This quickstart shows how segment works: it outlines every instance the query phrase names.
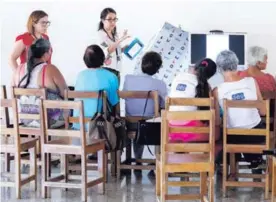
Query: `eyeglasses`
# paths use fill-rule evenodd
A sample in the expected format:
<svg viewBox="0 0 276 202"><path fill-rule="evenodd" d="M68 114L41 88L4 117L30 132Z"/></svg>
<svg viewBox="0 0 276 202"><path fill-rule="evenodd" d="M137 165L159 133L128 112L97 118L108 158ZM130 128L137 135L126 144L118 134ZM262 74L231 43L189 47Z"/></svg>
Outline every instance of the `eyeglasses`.
<svg viewBox="0 0 276 202"><path fill-rule="evenodd" d="M105 19L106 21L111 22L117 22L118 20L118 18L114 18L116 19Z"/></svg>
<svg viewBox="0 0 276 202"><path fill-rule="evenodd" d="M39 21L41 22L37 22L43 26L48 26L46 27L50 26L51 22L49 21Z"/></svg>

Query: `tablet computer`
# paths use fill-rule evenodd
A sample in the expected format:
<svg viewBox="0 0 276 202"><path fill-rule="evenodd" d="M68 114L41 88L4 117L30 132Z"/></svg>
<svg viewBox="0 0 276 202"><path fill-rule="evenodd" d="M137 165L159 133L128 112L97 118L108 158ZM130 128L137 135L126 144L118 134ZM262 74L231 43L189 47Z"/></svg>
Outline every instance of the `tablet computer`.
<svg viewBox="0 0 276 202"><path fill-rule="evenodd" d="M124 50L124 54L130 59L132 60L133 59L140 53L144 46L142 42L139 39L135 38Z"/></svg>

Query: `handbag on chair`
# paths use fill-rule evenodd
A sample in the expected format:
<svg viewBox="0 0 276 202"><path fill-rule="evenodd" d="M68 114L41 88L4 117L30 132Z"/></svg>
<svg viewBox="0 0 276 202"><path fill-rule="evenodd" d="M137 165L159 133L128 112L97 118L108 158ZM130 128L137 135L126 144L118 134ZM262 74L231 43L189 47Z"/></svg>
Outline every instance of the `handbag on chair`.
<svg viewBox="0 0 276 202"><path fill-rule="evenodd" d="M104 114L103 108L103 104L102 106L100 110L99 109L100 98L101 99L103 100L103 92L104 91L100 90L98 95L97 106L97 110L95 114L92 118L89 123L88 130L88 136L87 143L90 144L94 141L92 140L104 139L105 141L105 147L107 152L109 152L115 150L117 141L116 139L116 135L115 130L113 126L113 122L107 118L107 114Z"/></svg>
<svg viewBox="0 0 276 202"><path fill-rule="evenodd" d="M148 91L148 93L147 98L145 102L144 109L143 113L142 120L138 121L137 128L137 132L135 140L136 143L142 145L160 145L161 133L161 123L159 122L147 122L145 119L145 113L147 106L148 101L151 91Z"/></svg>

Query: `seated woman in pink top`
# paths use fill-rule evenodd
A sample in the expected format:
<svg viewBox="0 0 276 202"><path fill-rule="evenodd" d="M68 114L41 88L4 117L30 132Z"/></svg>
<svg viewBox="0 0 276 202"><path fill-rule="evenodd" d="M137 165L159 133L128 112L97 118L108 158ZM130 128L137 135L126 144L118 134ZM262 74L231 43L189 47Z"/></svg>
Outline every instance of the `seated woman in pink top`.
<svg viewBox="0 0 276 202"><path fill-rule="evenodd" d="M257 82L261 92L268 91L276 91L276 82L272 75L267 73L262 72L262 70L265 70L267 65L267 58L268 60L267 52L264 48L256 46L254 46L249 48L247 57L248 67L249 68L244 71L238 73L242 77L253 77L256 81Z"/></svg>
<svg viewBox="0 0 276 202"><path fill-rule="evenodd" d="M179 73L175 78L172 83L171 91L170 93L170 97L175 98L209 98L211 90L209 86L208 81L216 72L217 67L215 62L209 58L205 58L197 63L194 67L190 67L188 72ZM169 140L172 142L201 142L208 141L209 137L209 134L187 133L169 133ZM207 125L200 121L194 120L189 121L170 121L171 126L196 127L202 127ZM190 111L203 110L207 107L199 107L199 109L194 106L170 106L170 111ZM219 134L216 134L216 141L219 137Z"/></svg>

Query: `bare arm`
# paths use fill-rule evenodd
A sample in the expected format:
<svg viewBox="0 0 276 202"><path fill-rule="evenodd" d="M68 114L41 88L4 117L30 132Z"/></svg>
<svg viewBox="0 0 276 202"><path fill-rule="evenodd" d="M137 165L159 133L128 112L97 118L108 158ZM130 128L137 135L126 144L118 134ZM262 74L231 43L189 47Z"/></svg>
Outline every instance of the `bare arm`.
<svg viewBox="0 0 276 202"><path fill-rule="evenodd" d="M123 36L115 41L114 43L110 44L107 43L107 38L108 38L107 34L101 31L99 31L99 37L100 43L99 43L101 47L104 50L106 57L108 53L109 54L113 53L120 44L121 42L130 37L127 33L127 31L124 31Z"/></svg>
<svg viewBox="0 0 276 202"><path fill-rule="evenodd" d="M261 101L263 100L263 98L258 85L256 81L255 82L257 95L257 99ZM260 115L266 115L266 110L265 105L262 105L262 106L258 108Z"/></svg>
<svg viewBox="0 0 276 202"><path fill-rule="evenodd" d="M61 96L64 97L64 90L67 89L68 89L66 82L63 76L57 67L53 65L49 65L47 68L47 74L48 78L51 77L53 82L58 88Z"/></svg>
<svg viewBox="0 0 276 202"><path fill-rule="evenodd" d="M22 40L18 40L20 41L16 41L13 48L12 52L9 59L9 64L12 68L13 70L17 69L18 65L17 60L20 56L24 50L25 48L25 46Z"/></svg>
<svg viewBox="0 0 276 202"><path fill-rule="evenodd" d="M108 46L108 52L109 54L114 52L116 49L120 44L120 43L130 37L126 35L125 35L112 44ZM121 51L123 51L125 47L128 47L126 46L121 49L123 50Z"/></svg>

